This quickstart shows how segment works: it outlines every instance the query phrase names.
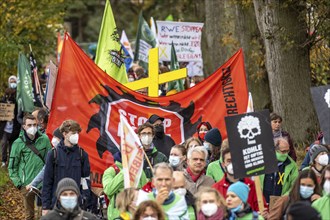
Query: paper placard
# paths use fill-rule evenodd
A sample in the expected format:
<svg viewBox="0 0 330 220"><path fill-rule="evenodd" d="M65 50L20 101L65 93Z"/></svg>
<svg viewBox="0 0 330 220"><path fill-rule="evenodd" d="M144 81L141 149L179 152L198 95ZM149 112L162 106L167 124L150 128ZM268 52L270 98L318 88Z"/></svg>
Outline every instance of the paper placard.
<svg viewBox="0 0 330 220"><path fill-rule="evenodd" d="M15 104L1 103L0 104L0 121L10 121L14 118L14 114Z"/></svg>

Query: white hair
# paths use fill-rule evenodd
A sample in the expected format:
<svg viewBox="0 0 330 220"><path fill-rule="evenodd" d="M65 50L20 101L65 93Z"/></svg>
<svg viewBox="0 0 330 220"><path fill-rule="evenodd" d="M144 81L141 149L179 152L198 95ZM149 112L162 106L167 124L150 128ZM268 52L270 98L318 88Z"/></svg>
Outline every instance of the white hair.
<svg viewBox="0 0 330 220"><path fill-rule="evenodd" d="M205 148L204 146L195 146L197 147L193 147L189 148L187 155L187 158L190 159L191 159L193 151L194 152L203 153L205 157L205 161L206 161L208 156L208 152Z"/></svg>

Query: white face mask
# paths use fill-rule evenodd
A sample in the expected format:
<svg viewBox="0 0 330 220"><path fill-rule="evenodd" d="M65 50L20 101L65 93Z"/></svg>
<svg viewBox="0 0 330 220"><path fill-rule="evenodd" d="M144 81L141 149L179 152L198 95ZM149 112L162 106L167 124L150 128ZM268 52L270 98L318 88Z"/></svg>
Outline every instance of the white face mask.
<svg viewBox="0 0 330 220"><path fill-rule="evenodd" d="M61 142L56 138L53 137L51 141L52 145L55 147Z"/></svg>
<svg viewBox="0 0 330 220"><path fill-rule="evenodd" d="M37 132L37 128L38 127L32 126L30 127L26 130L27 134L34 136Z"/></svg>
<svg viewBox="0 0 330 220"><path fill-rule="evenodd" d="M76 145L78 142L79 138L79 134L77 132L76 134L72 134L69 138L69 142L73 145Z"/></svg>
<svg viewBox="0 0 330 220"><path fill-rule="evenodd" d="M319 164L323 166L324 166L328 165L329 161L329 158L327 154L322 154L324 155L321 155L318 159Z"/></svg>
<svg viewBox="0 0 330 220"><path fill-rule="evenodd" d="M77 196L60 196L60 202L63 207L64 208L68 210L73 210L77 205Z"/></svg>
<svg viewBox="0 0 330 220"><path fill-rule="evenodd" d="M328 195L330 195L330 180L327 180L324 182L323 189Z"/></svg>
<svg viewBox="0 0 330 220"><path fill-rule="evenodd" d="M10 88L14 89L18 86L17 85L16 83L10 83Z"/></svg>
<svg viewBox="0 0 330 220"><path fill-rule="evenodd" d="M173 191L173 192L183 197L186 195L187 191L185 188L179 188L174 190Z"/></svg>
<svg viewBox="0 0 330 220"><path fill-rule="evenodd" d="M212 149L210 149L210 144L206 142L203 143L204 148L208 151Z"/></svg>
<svg viewBox="0 0 330 220"><path fill-rule="evenodd" d="M203 204L201 208L202 211L204 215L208 216L209 217L213 215L217 212L218 208L218 206L214 203L206 203L208 204Z"/></svg>
<svg viewBox="0 0 330 220"><path fill-rule="evenodd" d="M149 217L144 217L143 220L157 220L159 219L151 216L147 216Z"/></svg>
<svg viewBox="0 0 330 220"><path fill-rule="evenodd" d="M226 169L228 174L233 175L234 175L234 172L232 163L228 164L230 165L227 165Z"/></svg>
<svg viewBox="0 0 330 220"><path fill-rule="evenodd" d="M145 135L141 136L141 141L143 145L150 145L152 143L153 137L149 135Z"/></svg>
<svg viewBox="0 0 330 220"><path fill-rule="evenodd" d="M180 157L178 156L171 156L170 154L169 158L169 162L172 167L177 167L180 163Z"/></svg>

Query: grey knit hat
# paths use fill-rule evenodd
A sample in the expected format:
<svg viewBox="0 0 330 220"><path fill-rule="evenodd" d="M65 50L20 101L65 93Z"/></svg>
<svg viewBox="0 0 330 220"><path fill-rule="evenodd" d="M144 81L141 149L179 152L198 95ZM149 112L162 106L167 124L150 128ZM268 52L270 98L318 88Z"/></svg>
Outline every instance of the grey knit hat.
<svg viewBox="0 0 330 220"><path fill-rule="evenodd" d="M314 144L311 149L310 152L310 158L311 156L310 164L313 164L315 159L321 152L325 152L328 153L328 152L327 148L323 146L318 144Z"/></svg>
<svg viewBox="0 0 330 220"><path fill-rule="evenodd" d="M80 192L78 187L76 183L73 179L69 178L63 178L63 179L59 181L57 186L56 193L56 197L59 198L62 192L67 190L71 190L75 192L77 195L78 197L80 194Z"/></svg>

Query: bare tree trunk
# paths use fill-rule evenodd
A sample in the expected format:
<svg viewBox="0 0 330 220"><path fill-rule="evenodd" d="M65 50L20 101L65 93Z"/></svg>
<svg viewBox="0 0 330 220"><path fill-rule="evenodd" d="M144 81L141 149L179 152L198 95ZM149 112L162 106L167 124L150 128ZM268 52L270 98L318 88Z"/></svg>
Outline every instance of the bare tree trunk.
<svg viewBox="0 0 330 220"><path fill-rule="evenodd" d="M316 115L311 98L310 89L311 84L310 80L309 49L301 46L306 39L306 35L307 27L302 15L306 5L291 2L285 5L285 1L263 0L253 0L258 26L264 41L266 54L266 65L274 111L281 115L284 120L284 125L296 142L303 142L318 128L318 124Z"/></svg>
<svg viewBox="0 0 330 220"><path fill-rule="evenodd" d="M271 100L268 79L267 72L264 63L264 47L262 39L257 25L256 18L254 10L253 3L247 4L248 3L237 2L235 5L235 36L239 41L244 53L245 67L247 74L248 87L250 92L252 93L254 106L255 110L259 110L269 108Z"/></svg>

